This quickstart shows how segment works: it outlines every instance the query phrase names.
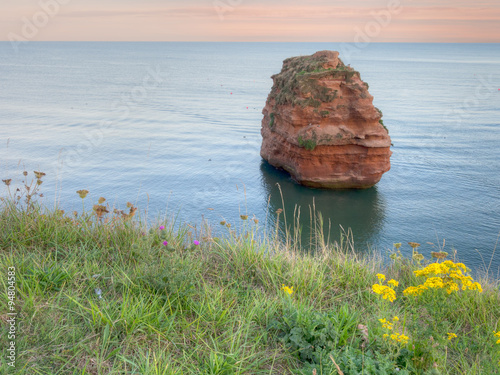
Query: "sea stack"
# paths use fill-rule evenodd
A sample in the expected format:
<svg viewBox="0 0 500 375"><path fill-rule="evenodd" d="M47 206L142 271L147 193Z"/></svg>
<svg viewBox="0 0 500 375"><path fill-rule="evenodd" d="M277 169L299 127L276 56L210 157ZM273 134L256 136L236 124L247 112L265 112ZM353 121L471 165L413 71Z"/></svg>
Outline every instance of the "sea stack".
<svg viewBox="0 0 500 375"><path fill-rule="evenodd" d="M338 51L321 51L309 56L292 57L284 60L281 72L271 77L274 83L263 111L261 156L273 166L288 171L295 180L301 184L312 187L334 189L369 188L376 184L390 168L391 140L382 120L382 112L372 105L373 98L368 91L368 84L362 81L359 72L341 62Z"/></svg>

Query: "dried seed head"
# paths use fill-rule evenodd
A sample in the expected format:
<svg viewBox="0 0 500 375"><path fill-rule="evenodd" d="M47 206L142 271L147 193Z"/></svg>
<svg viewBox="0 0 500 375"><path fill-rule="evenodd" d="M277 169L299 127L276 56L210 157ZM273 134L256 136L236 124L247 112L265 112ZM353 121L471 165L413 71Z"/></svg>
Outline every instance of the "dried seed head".
<svg viewBox="0 0 500 375"><path fill-rule="evenodd" d="M243 220L247 220L248 219L248 215L240 215L240 218Z"/></svg>
<svg viewBox="0 0 500 375"><path fill-rule="evenodd" d="M138 208L136 207L131 207L128 215L130 219L131 218L135 215L135 214Z"/></svg>
<svg viewBox="0 0 500 375"><path fill-rule="evenodd" d="M412 254L412 258L418 262L420 262L425 259L424 258L423 254L421 254L415 251L413 255Z"/></svg>
<svg viewBox="0 0 500 375"><path fill-rule="evenodd" d="M105 206L101 205L95 205L94 204L93 209L98 217L101 218L102 218L102 216L109 212Z"/></svg>
<svg viewBox="0 0 500 375"><path fill-rule="evenodd" d="M222 221L221 220L220 225L226 225L226 221Z"/></svg>
<svg viewBox="0 0 500 375"><path fill-rule="evenodd" d="M6 186L9 186L11 183L12 179L6 179L4 180L5 179L1 180L4 182Z"/></svg>
<svg viewBox="0 0 500 375"><path fill-rule="evenodd" d="M76 193L81 197L79 198L84 199L87 195L90 192L87 190L79 190Z"/></svg>
<svg viewBox="0 0 500 375"><path fill-rule="evenodd" d="M283 209L280 208L276 210L276 213L279 214L283 212Z"/></svg>
<svg viewBox="0 0 500 375"><path fill-rule="evenodd" d="M414 249L419 247L420 245L419 243L413 242L408 242L409 245Z"/></svg>
<svg viewBox="0 0 500 375"><path fill-rule="evenodd" d="M127 202L127 207L129 208L133 207L133 204L131 202Z"/></svg>
<svg viewBox="0 0 500 375"><path fill-rule="evenodd" d="M105 202L107 200L103 197L100 197L98 201L99 204L101 204Z"/></svg>
<svg viewBox="0 0 500 375"><path fill-rule="evenodd" d="M28 172L27 171L23 171L23 175L26 176L28 175Z"/></svg>
<svg viewBox="0 0 500 375"><path fill-rule="evenodd" d="M448 253L443 251L439 252L431 252L431 256L434 258L439 259L445 259L448 255Z"/></svg>
<svg viewBox="0 0 500 375"><path fill-rule="evenodd" d="M42 177L46 175L47 174L42 172L36 171L34 171L35 176L37 179L41 179Z"/></svg>

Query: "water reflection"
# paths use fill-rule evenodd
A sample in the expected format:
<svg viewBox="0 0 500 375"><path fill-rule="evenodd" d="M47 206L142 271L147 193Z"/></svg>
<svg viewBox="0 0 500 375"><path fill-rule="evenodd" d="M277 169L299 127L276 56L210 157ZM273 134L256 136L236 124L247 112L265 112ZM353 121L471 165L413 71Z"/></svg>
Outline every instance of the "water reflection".
<svg viewBox="0 0 500 375"><path fill-rule="evenodd" d="M307 188L294 182L288 173L278 170L263 160L261 166L261 179L267 198L265 205L269 205L269 225L276 223L277 210L283 208L286 215L287 227L294 233L294 219L300 206L300 213L299 224L302 230L301 237L302 245L306 246L310 243L311 227L311 210L314 206L322 215L324 219L324 227L325 235L329 234L331 240L339 240L342 230L340 226L346 230L352 229L355 243L359 249L366 248L366 245L377 245L384 220L385 214L383 197L379 194L376 187L363 190L341 190L337 191ZM285 228L283 214L280 214L280 230L283 236ZM280 193L280 186L283 198Z"/></svg>

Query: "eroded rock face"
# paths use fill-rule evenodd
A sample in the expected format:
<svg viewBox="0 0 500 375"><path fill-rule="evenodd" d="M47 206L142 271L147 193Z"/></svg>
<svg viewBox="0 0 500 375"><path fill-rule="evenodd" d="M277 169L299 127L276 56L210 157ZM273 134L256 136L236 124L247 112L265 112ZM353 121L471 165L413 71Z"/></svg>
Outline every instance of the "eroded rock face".
<svg viewBox="0 0 500 375"><path fill-rule="evenodd" d="M264 107L261 133L263 138L261 156L273 166L286 170L300 183L311 187L330 188L367 188L375 185L390 168L391 142L388 132L381 119L382 113L372 105L373 98L368 91L368 85L361 80L358 72L343 63L338 57L339 53L331 51L320 51L311 56L304 56L289 58L284 61L282 71L272 77L274 84Z"/></svg>

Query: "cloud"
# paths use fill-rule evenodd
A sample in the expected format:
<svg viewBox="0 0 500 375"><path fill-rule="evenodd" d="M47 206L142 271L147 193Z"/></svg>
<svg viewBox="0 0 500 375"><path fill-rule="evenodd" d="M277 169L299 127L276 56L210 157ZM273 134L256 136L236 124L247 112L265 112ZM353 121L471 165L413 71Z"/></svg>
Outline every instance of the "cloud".
<svg viewBox="0 0 500 375"><path fill-rule="evenodd" d="M300 23L309 20L326 20L330 21L341 20L367 20L372 18L372 14L385 8L362 7L312 6L289 6L285 8L279 6L271 5L256 7L241 5L225 11L225 20L243 20L248 22L259 20L281 20L287 22L295 22ZM218 16L216 9L212 7L176 7L145 10L141 9L117 10L79 10L61 13L60 17L79 18L114 17L163 17L170 18L174 17L191 18L205 18L212 19ZM414 20L437 19L448 20L452 19L459 20L500 20L500 8L434 7L403 7L401 13L397 15L398 19Z"/></svg>
<svg viewBox="0 0 500 375"><path fill-rule="evenodd" d="M212 0L181 3L173 0L168 3L149 0L139 4L134 1L119 2L105 1L98 3L91 0L87 3L75 0L63 8L37 38L41 40L103 40L208 41L352 41L356 28L362 28L374 19L374 14L386 8L388 2L380 2L381 8L373 7L373 1L357 0L353 2L317 0L306 2L295 0L270 0L266 3L259 1L243 0L240 5L226 7L223 19L220 18ZM493 27L500 22L500 1L479 1L474 3L463 0L442 0L438 3L428 0L401 0L401 12L392 15L390 21L374 41L382 42L399 41L418 42L475 41L500 42L500 35ZM31 17L39 8L28 10L19 6L15 12L3 12L0 16L0 38L19 27L22 17ZM219 0L230 5L229 0Z"/></svg>
<svg viewBox="0 0 500 375"><path fill-rule="evenodd" d="M213 17L214 12L213 8L201 8L188 7L184 8L176 8L164 9L164 8L148 10L137 9L123 10L79 10L67 12L62 12L59 17L64 18L77 18L124 17L156 17L160 16L167 17L184 17L188 18L195 17Z"/></svg>

